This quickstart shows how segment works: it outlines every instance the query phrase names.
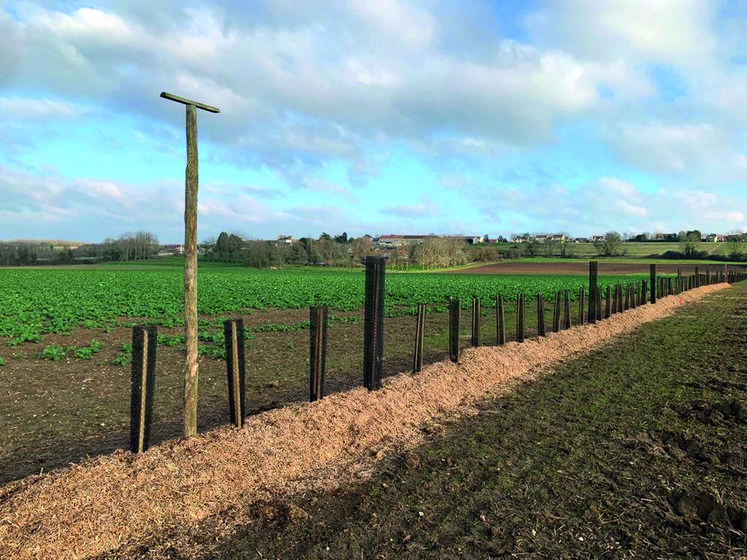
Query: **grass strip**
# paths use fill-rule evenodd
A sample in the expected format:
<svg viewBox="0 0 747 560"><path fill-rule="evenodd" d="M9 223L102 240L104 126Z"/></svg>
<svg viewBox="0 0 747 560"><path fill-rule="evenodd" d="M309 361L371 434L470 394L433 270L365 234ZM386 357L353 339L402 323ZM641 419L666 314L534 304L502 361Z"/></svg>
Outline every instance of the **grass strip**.
<svg viewBox="0 0 747 560"><path fill-rule="evenodd" d="M647 325L586 355L557 366L547 375L521 386L514 394L482 403L474 417L451 423L428 443L389 459L369 482L332 495L324 494L253 504L256 520L200 558L493 558L516 555L537 558L739 558L747 555L745 504L747 500L747 302L745 283L690 305L674 316Z"/></svg>

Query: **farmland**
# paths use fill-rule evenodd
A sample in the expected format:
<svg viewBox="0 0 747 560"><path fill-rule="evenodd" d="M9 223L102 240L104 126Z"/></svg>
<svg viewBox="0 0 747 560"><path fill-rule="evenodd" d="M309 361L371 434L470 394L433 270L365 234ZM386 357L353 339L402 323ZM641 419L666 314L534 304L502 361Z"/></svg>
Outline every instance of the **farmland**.
<svg viewBox="0 0 747 560"><path fill-rule="evenodd" d="M496 557L516 552L545 557L685 557L707 549L715 557L738 557L744 550L743 350L744 285L740 291L711 285L607 320L602 324L560 333L533 343L465 351L462 364L439 363L419 374L388 380L383 391L339 394L310 406L298 405L250 418L244 430L225 428L187 442L163 445L141 456L120 453L71 469L6 486L1 516L9 522L0 528L6 557L69 557L232 558L279 557L348 558L372 553L378 557L479 556L486 551ZM443 408L457 406L454 422L441 424ZM461 409L465 398L478 398L477 408ZM400 444L400 434L419 447ZM671 320L649 321L669 315Z"/></svg>
<svg viewBox="0 0 747 560"><path fill-rule="evenodd" d="M625 258L642 258L654 255L662 255L668 251L681 251L681 244L677 242L638 242L628 241L621 244L620 250L624 252ZM695 250L711 255L718 255L722 257L728 257L734 252L743 253L747 252L747 242L695 242L694 246ZM599 253L597 247L592 243L570 243L568 252L575 257L586 258L595 258ZM507 251L518 244L509 242L495 244L499 251Z"/></svg>
<svg viewBox="0 0 747 560"><path fill-rule="evenodd" d="M0 270L0 292L4 303L0 313L0 335L12 346L26 342L39 342L45 333L67 333L79 327L94 331L119 326L128 326L136 320L168 327L181 325L183 310L182 273L178 267L169 269L135 270L88 270L84 269ZM355 311L362 308L364 294L364 279L362 271L312 270L254 270L242 268L219 268L202 271L199 277L198 313L205 317L218 317L245 310L272 309L302 309L314 305L328 305L332 310ZM386 309L389 316L411 313L418 302L443 306L450 296L462 298L465 308L473 294L485 300L485 305L490 305L498 293L511 302L521 290L528 295L543 293L547 300L558 290L571 290L573 297L585 282L584 278L542 274L501 276L485 275L397 274L388 276L386 283ZM601 287L632 280L630 275L600 275Z"/></svg>
<svg viewBox="0 0 747 560"><path fill-rule="evenodd" d="M131 326L141 323L158 325L157 388L152 442L179 436L184 357L182 267L159 264L93 268L0 269L0 391L5 397L0 404L0 420L5 428L0 437L0 480L4 481L64 465L70 461L128 446ZM247 378L247 409L251 414L308 398L308 306L321 303L331 306L326 385L329 394L361 385L364 275L360 270L303 269L299 270L256 270L232 266L205 266L199 276L200 431L226 423L225 352L221 320L227 316L243 318L246 324ZM495 318L489 307L500 292L510 303L521 289L529 296L527 310L531 310L533 295L542 290L547 301L556 290L569 289L574 298L587 279L581 276L539 275L460 275L421 273L387 275L384 375L388 377L411 368L414 321L410 314L417 302L430 302L425 330L424 363L442 361L447 355L446 298L460 296L466 310L473 294L483 298L482 344L493 344L496 336ZM602 286L641 277L600 275ZM514 338L513 305L507 305L507 339ZM527 313L526 336L536 334L536 315ZM467 311L462 326L463 346L469 346ZM548 304L545 321L549 324L552 312Z"/></svg>

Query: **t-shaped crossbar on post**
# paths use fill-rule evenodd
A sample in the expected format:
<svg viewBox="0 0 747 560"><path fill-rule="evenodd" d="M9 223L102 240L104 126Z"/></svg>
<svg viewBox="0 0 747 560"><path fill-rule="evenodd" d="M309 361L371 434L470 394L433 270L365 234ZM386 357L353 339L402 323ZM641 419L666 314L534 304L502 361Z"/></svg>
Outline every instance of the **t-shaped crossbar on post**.
<svg viewBox="0 0 747 560"><path fill-rule="evenodd" d="M185 186L185 263L184 272L186 365L184 397L184 437L188 438L197 434L198 351L197 338L197 238L196 234L197 218L198 174L197 131L196 108L219 114L219 109L208 105L187 99L162 91L160 97L186 105L187 160Z"/></svg>

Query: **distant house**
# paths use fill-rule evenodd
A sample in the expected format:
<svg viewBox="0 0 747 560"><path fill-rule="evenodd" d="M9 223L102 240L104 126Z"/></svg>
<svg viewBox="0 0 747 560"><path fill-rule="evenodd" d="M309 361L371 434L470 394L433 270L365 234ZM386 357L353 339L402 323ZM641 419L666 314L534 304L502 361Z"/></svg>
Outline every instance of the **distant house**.
<svg viewBox="0 0 747 560"><path fill-rule="evenodd" d="M409 235L387 234L380 236L374 240L379 246L388 247L401 247L407 245L424 241L430 239L439 238L439 236L433 234L423 235ZM444 236L444 239L451 240L462 241L468 244L477 244L482 242L483 236Z"/></svg>
<svg viewBox="0 0 747 560"><path fill-rule="evenodd" d="M276 242L279 244L285 244L290 245L294 243L294 241L293 236L281 236L283 235L279 236L278 237Z"/></svg>
<svg viewBox="0 0 747 560"><path fill-rule="evenodd" d="M468 244L477 244L482 243L483 237L482 235L478 236L446 236L446 239L464 242Z"/></svg>
<svg viewBox="0 0 747 560"><path fill-rule="evenodd" d="M654 234L654 238L656 241L673 242L679 241L679 234L675 233L663 233L659 232Z"/></svg>
<svg viewBox="0 0 747 560"><path fill-rule="evenodd" d="M429 238L435 238L435 235L408 235L388 234L386 235L382 235L375 239L375 242L382 246L395 247L400 247L414 243L421 242Z"/></svg>
<svg viewBox="0 0 747 560"><path fill-rule="evenodd" d="M601 235L596 235L591 237L591 242L595 243L599 242L604 241L605 237Z"/></svg>
<svg viewBox="0 0 747 560"><path fill-rule="evenodd" d="M534 237L534 241L540 243L561 241L565 241L567 237L563 234L539 234Z"/></svg>
<svg viewBox="0 0 747 560"><path fill-rule="evenodd" d="M169 245L163 245L160 250L158 254L162 256L179 255L184 255L184 246L179 244L171 244Z"/></svg>
<svg viewBox="0 0 747 560"><path fill-rule="evenodd" d="M726 239L721 235L712 233L703 238L703 241L708 242L719 243L717 242L722 242Z"/></svg>

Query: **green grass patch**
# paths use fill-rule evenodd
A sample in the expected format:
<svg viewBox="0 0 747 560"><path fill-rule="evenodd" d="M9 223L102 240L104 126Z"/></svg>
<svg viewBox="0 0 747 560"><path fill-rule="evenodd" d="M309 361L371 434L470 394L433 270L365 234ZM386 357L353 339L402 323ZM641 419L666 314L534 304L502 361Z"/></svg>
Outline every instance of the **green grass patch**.
<svg viewBox="0 0 747 560"><path fill-rule="evenodd" d="M535 381L522 386L512 395L482 403L476 416L449 423L421 447L395 455L380 464L376 475L366 483L329 495L313 495L249 505L257 519L217 546L208 534L196 538L214 558L493 558L506 557L561 558L723 558L744 556L747 545L747 446L747 283L682 308L675 316L651 323L588 354L562 364Z"/></svg>

